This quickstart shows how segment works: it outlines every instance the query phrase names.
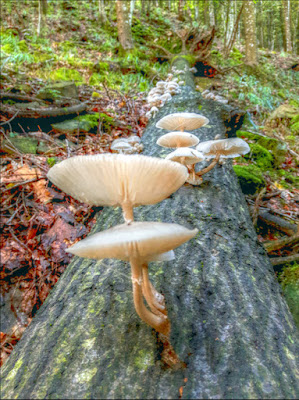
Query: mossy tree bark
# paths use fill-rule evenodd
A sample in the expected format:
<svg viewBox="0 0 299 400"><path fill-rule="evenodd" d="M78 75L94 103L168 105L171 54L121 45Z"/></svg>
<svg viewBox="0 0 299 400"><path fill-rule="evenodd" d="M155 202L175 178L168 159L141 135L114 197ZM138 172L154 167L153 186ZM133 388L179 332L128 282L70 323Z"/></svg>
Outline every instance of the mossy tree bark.
<svg viewBox="0 0 299 400"><path fill-rule="evenodd" d="M140 320L134 311L129 264L113 260L94 261L75 257L34 319L4 367L2 374L2 398L110 398L169 398L223 398L227 399L270 398L296 398L299 394L296 378L296 355L298 351L295 326L265 251L259 243L249 215L248 210L230 161L204 175L204 184L197 187L186 184L169 198L154 206L143 206L134 210L136 221L149 220L179 223L187 227L200 229L197 237L175 250L176 259L168 263L151 263L149 269L154 286L164 294L171 325L171 342L177 354L186 365L183 369L167 368L163 363L159 341L154 331ZM225 125L222 118L224 106L211 100L205 100L189 86L184 86L180 95L175 96L148 125L143 137L144 154L163 158L169 151L155 145L156 139L164 132L154 127L157 120L170 113L181 111L197 112L209 118L210 124L194 132L201 140L212 139L216 134L225 135ZM104 208L98 218L94 233L123 222L121 209ZM182 65L187 65L186 60L177 60Z"/></svg>

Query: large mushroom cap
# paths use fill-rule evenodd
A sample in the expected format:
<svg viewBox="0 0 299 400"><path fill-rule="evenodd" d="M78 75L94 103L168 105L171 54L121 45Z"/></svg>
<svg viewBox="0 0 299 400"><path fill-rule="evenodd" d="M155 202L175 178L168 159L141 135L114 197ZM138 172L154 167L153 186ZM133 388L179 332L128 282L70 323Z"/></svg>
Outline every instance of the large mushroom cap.
<svg viewBox="0 0 299 400"><path fill-rule="evenodd" d="M186 147L194 146L199 143L199 139L194 135L188 132L174 131L161 136L157 141L156 143L160 146L169 148Z"/></svg>
<svg viewBox="0 0 299 400"><path fill-rule="evenodd" d="M211 158L215 157L219 155L223 158L233 158L248 153L250 149L249 145L243 140L239 138L232 138L228 139L212 140L199 143L196 149L204 154L207 158Z"/></svg>
<svg viewBox="0 0 299 400"><path fill-rule="evenodd" d="M179 246L195 236L199 230L196 229L190 230L180 225L167 223L155 222L134 222L130 225L122 224L90 236L82 240L71 247L66 251L79 256L83 257L99 259L108 258L114 258L122 260L130 260L130 258L136 258L146 260L153 260L155 255L165 253Z"/></svg>
<svg viewBox="0 0 299 400"><path fill-rule="evenodd" d="M154 204L166 198L184 184L188 176L188 171L183 165L162 159L138 155L129 155L101 154L99 155L77 156L65 160L51 168L47 176L53 183L68 194L78 200L92 205L121 206L126 202L134 206L143 205Z"/></svg>
<svg viewBox="0 0 299 400"><path fill-rule="evenodd" d="M184 165L191 165L195 164L204 160L205 158L201 153L194 149L192 149L188 147L180 147L171 153L167 155L166 159L169 160L173 161L178 162Z"/></svg>
<svg viewBox="0 0 299 400"><path fill-rule="evenodd" d="M205 117L201 115L194 113L174 113L166 116L157 122L156 127L168 130L182 130L180 131L188 130L192 130L197 129L207 124L208 124L209 120Z"/></svg>

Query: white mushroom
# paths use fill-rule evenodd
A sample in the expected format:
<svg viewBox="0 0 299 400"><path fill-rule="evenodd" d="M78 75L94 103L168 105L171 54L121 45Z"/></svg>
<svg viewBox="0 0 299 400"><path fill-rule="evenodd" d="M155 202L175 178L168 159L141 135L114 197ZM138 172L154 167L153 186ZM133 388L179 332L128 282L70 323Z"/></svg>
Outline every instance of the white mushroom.
<svg viewBox="0 0 299 400"><path fill-rule="evenodd" d="M175 113L167 115L157 122L156 127L169 130L180 130L180 131L197 129L207 124L208 124L209 120L205 117L199 114L183 112L184 113Z"/></svg>
<svg viewBox="0 0 299 400"><path fill-rule="evenodd" d="M186 147L194 146L199 143L199 139L194 135L188 132L174 131L175 132L170 132L166 134L159 137L156 143L160 146L169 148Z"/></svg>
<svg viewBox="0 0 299 400"><path fill-rule="evenodd" d="M133 207L144 205L154 204L166 198L184 184L188 176L187 168L182 165L167 160L139 155L132 155L98 154L100 155L82 156L78 156L67 159L56 165L50 169L47 176L54 184L76 199L91 205L104 206L118 206L122 207L124 218L127 223L133 222Z"/></svg>
<svg viewBox="0 0 299 400"><path fill-rule="evenodd" d="M167 259L172 258L172 253L164 255L192 238L198 233L198 229L190 230L177 224L172 224L156 222L136 222L129 225L119 225L102 232L97 233L86 238L77 243L68 249L67 252L83 257L99 259L108 258L114 258L130 262L131 266L134 304L137 313L141 319L155 329L156 331L168 336L170 332L170 325L165 308L161 303L161 298L155 292L149 281L147 267L148 262L159 255ZM142 295L148 300L152 312L145 307L143 300Z"/></svg>

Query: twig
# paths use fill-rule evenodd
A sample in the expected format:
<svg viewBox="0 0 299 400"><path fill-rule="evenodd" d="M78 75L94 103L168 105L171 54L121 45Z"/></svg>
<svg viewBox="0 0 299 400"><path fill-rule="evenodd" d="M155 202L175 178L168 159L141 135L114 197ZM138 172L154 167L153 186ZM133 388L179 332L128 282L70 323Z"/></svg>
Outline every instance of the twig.
<svg viewBox="0 0 299 400"><path fill-rule="evenodd" d="M20 182L16 184L11 187L7 188L2 191L2 193L9 191L19 186L34 182L44 179L46 179L45 175L44 177L41 177L25 181Z"/></svg>
<svg viewBox="0 0 299 400"><path fill-rule="evenodd" d="M285 264L290 262L297 261L299 260L299 253L296 254L284 257L278 257L270 258L270 260L273 266L274 265Z"/></svg>
<svg viewBox="0 0 299 400"><path fill-rule="evenodd" d="M278 250L286 246L286 245L290 245L299 241L299 235L298 233L290 237L284 237L280 239L274 241L270 241L262 243L264 247L268 253L272 251Z"/></svg>
<svg viewBox="0 0 299 400"><path fill-rule="evenodd" d="M256 227L259 214L259 208L260 202L263 196L266 192L266 188L263 188L258 195L255 202L254 209L252 217L253 221L253 225Z"/></svg>
<svg viewBox="0 0 299 400"><path fill-rule="evenodd" d="M6 124L8 124L13 120L15 119L18 114L19 114L20 110L18 110L13 117L12 117L7 121L0 123L0 126L2 126Z"/></svg>

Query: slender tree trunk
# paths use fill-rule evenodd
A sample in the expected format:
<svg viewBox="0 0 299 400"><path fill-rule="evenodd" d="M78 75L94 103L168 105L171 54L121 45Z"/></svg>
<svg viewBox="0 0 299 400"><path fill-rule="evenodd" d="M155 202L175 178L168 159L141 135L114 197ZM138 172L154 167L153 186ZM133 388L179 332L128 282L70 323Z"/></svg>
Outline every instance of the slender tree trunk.
<svg viewBox="0 0 299 400"><path fill-rule="evenodd" d="M178 19L181 21L185 20L184 19L184 14L183 10L184 4L184 0L178 0Z"/></svg>
<svg viewBox="0 0 299 400"><path fill-rule="evenodd" d="M243 17L245 32L245 57L246 55L245 63L249 65L257 65L257 54L256 31L256 25L255 12L255 8L253 0L244 0L244 8Z"/></svg>
<svg viewBox="0 0 299 400"><path fill-rule="evenodd" d="M227 58L233 46L236 39L237 31L238 33L239 24L242 12L244 7L244 2L241 6L241 7L237 16L233 30L231 34L231 36L224 50L224 57Z"/></svg>
<svg viewBox="0 0 299 400"><path fill-rule="evenodd" d="M232 162L228 160L223 166L218 166L204 176L204 183L200 186L184 185L173 195L156 205L139 207L134 210L136 221L157 221L172 222L199 229L198 236L175 250L176 258L172 263L150 263L149 272L154 286L164 295L171 324L171 343L180 358L186 364L186 368L165 368L165 363L172 364L172 358L163 341L150 327L141 321L134 311L129 264L115 260L94 260L74 258L42 306L4 366L1 375L1 394L3 399L19 398L24 399L179 399L297 399L299 394L296 357L298 353L297 331L268 258L255 233L245 200L232 167ZM163 132L154 126L161 117L181 110L203 114L210 119L209 126L193 131L201 140L212 140L216 134L225 137L224 115L230 116L231 108L205 99L190 86L184 86L182 91L163 107L147 127L142 137L146 155L160 157L166 154L164 149L156 145L156 140ZM105 207L98 217L94 231L100 231L123 222L121 208ZM173 64L180 70L189 69L186 60L178 58ZM191 79L189 70L185 77Z"/></svg>
<svg viewBox="0 0 299 400"><path fill-rule="evenodd" d="M292 51L291 29L291 14L290 10L291 10L290 0L282 0L283 4L283 11L284 27L285 47L285 51L289 53L293 52Z"/></svg>
<svg viewBox="0 0 299 400"><path fill-rule="evenodd" d="M209 19L209 6L208 4L209 0L203 0L203 8L204 24L205 26L209 27L210 24L208 23L210 22Z"/></svg>
<svg viewBox="0 0 299 400"><path fill-rule="evenodd" d="M127 51L133 49L133 43L131 31L131 27L129 19L130 3L128 0L117 0L116 3L117 26L118 28L118 36L119 40L122 50Z"/></svg>
<svg viewBox="0 0 299 400"><path fill-rule="evenodd" d="M209 14L210 26L215 26L215 15L214 4L213 0L210 0L208 3L209 10Z"/></svg>
<svg viewBox="0 0 299 400"><path fill-rule="evenodd" d="M100 23L104 25L105 24L107 23L107 18L105 10L105 5L104 0L99 0L98 7L99 15L99 19Z"/></svg>
<svg viewBox="0 0 299 400"><path fill-rule="evenodd" d="M147 0L147 9L146 13L149 17L150 16L151 10L152 0Z"/></svg>
<svg viewBox="0 0 299 400"><path fill-rule="evenodd" d="M38 5L38 17L37 34L38 36L42 36L45 24L45 22L47 11L47 0L39 0Z"/></svg>
<svg viewBox="0 0 299 400"><path fill-rule="evenodd" d="M135 5L135 1L137 0L130 0L130 5L129 20L129 24L131 28L132 25L132 21Z"/></svg>

